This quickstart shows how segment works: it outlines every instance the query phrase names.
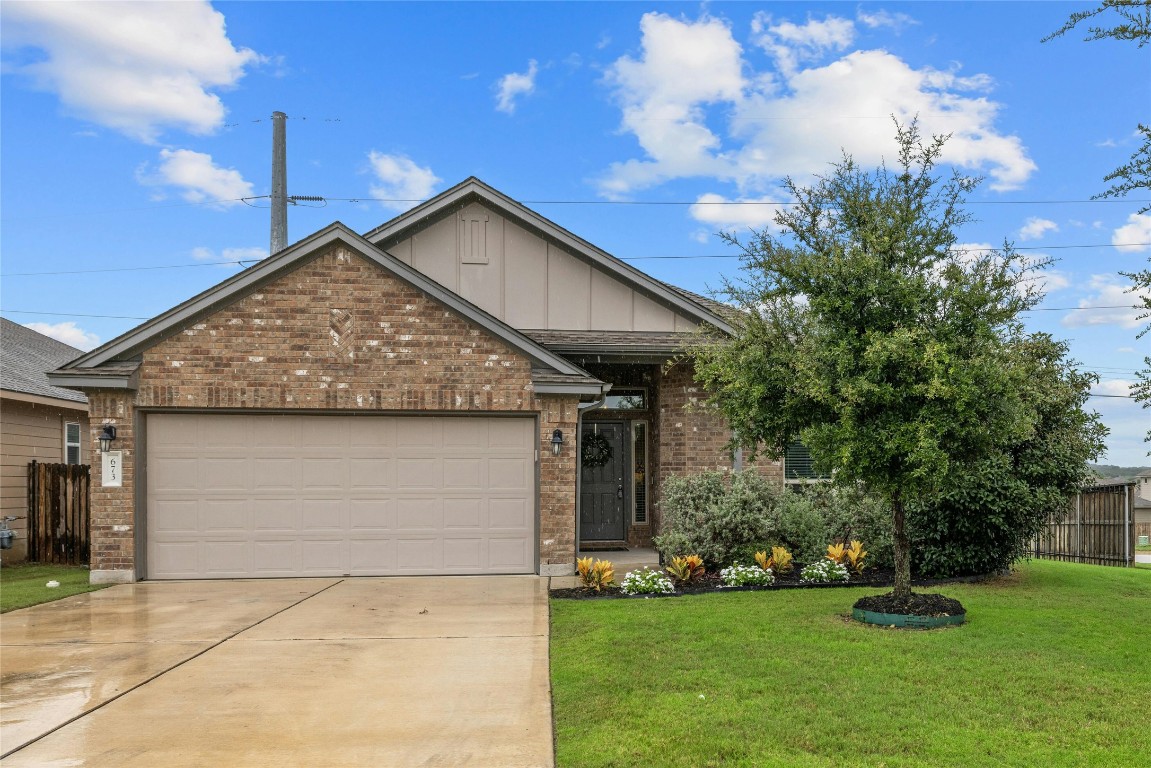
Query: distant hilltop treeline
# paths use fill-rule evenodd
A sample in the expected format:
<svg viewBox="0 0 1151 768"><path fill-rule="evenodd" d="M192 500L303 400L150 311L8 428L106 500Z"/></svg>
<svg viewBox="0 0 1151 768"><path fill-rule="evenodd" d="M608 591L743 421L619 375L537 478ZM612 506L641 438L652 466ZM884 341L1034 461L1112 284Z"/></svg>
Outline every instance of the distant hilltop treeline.
<svg viewBox="0 0 1151 768"><path fill-rule="evenodd" d="M1119 479L1131 481L1140 473L1148 469L1146 466L1138 467L1124 467L1113 465L1087 464L1092 473L1101 478L1106 479Z"/></svg>

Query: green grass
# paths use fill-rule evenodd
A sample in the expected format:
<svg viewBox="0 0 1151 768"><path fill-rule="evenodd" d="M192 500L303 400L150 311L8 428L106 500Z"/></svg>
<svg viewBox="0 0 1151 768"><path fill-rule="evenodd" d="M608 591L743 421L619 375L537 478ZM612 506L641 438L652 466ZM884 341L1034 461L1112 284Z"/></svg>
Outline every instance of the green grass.
<svg viewBox="0 0 1151 768"><path fill-rule="evenodd" d="M111 585L92 585L88 583L89 570L83 567L18 563L4 565L0 570L0 613L57 600L74 595L98 590ZM47 581L59 581L61 586L53 588L46 587Z"/></svg>
<svg viewBox="0 0 1151 768"><path fill-rule="evenodd" d="M737 593L648 600L552 601L551 664L559 766L875 766L1101 766L1142 764L1151 752L1151 734L1143 721L1151 675L1146 623L1151 607L1151 572L1033 560L1011 576L981 585L953 585L932 589L961 600L969 612L966 626L932 631L896 630L862 625L847 618L856 598L883 590L837 589Z"/></svg>

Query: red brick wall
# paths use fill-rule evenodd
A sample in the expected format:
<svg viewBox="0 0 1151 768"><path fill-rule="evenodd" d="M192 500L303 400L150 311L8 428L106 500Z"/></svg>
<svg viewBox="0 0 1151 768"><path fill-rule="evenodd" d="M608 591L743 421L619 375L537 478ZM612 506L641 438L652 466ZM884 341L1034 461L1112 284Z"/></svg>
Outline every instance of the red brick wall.
<svg viewBox="0 0 1151 768"><path fill-rule="evenodd" d="M682 362L664 370L660 380L658 405L659 475L652 490L655 532L659 533L659 484L670 475L694 474L707 470L733 471L733 457L727 446L732 432L722 417L698 408L707 394L694 379L694 371L690 362ZM755 463L743 461L744 469L755 471L783 482L782 462L760 459Z"/></svg>
<svg viewBox="0 0 1151 768"><path fill-rule="evenodd" d="M119 431L115 448L124 453L124 487L101 488L98 455L95 451L92 505L92 571L130 571L135 568L134 443L134 407L384 410L540 413L540 559L545 565L574 566L575 552L575 396L536 397L531 386L530 361L413 288L343 248L335 247L144 351L137 392L89 391L93 441L104 423L115 423ZM560 458L550 455L551 433L558 426L570 440Z"/></svg>

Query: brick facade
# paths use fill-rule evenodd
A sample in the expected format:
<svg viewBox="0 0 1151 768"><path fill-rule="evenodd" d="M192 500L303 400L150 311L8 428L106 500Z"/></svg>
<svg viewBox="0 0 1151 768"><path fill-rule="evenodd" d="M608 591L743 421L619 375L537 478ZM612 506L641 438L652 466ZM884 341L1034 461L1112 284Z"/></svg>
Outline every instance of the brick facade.
<svg viewBox="0 0 1151 768"><path fill-rule="evenodd" d="M137 391L90 390L93 457L98 433L106 422L118 426L115 448L123 453L123 487L103 488L99 460L94 461L92 504L92 568L95 580L131 580L136 564L136 408L247 409L416 412L534 413L540 416L540 561L548 572L573 571L575 555L575 460L572 440L560 457L552 457L550 441L554 428L574 437L577 395L536 396L531 383L531 361L420 292L343 247L335 246L144 351Z"/></svg>

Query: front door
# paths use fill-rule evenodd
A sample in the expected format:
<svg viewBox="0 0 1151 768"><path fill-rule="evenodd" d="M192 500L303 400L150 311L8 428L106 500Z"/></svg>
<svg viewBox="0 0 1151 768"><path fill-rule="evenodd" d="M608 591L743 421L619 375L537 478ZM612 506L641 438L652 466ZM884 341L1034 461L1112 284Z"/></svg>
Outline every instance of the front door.
<svg viewBox="0 0 1151 768"><path fill-rule="evenodd" d="M627 464L626 449L627 445L625 424L620 422L595 422L583 425L581 446L580 541L625 540L625 513L628 488L624 481Z"/></svg>

